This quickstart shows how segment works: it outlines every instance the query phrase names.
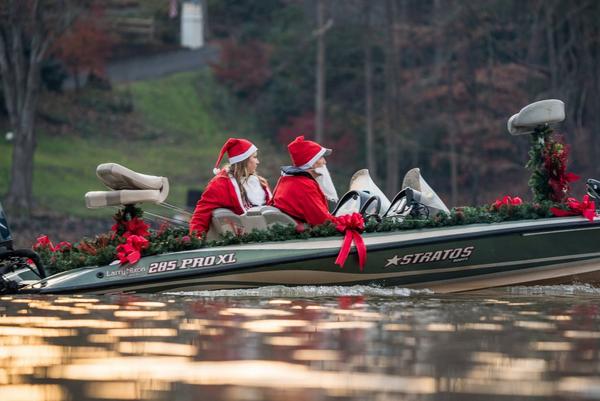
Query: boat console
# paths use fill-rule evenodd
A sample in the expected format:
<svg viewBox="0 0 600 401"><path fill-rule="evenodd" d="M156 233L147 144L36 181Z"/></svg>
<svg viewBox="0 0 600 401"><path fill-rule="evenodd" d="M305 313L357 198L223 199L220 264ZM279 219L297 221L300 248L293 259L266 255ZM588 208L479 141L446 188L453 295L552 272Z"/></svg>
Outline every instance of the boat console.
<svg viewBox="0 0 600 401"><path fill-rule="evenodd" d="M341 199L332 213L335 217L351 213L361 213L365 218L374 217L378 219L387 218L403 219L408 216L419 217L429 217L441 212L449 213L449 209L421 176L419 168L413 168L405 174L402 185L402 189L390 202L383 192L379 189L370 177L367 169L361 170L354 174L351 180L350 190Z"/></svg>
<svg viewBox="0 0 600 401"><path fill-rule="evenodd" d="M18 269L32 271L36 279L46 278L46 274L39 255L35 252L29 249L14 249L11 235L6 216L0 202L0 294L11 293L16 293L21 286L29 283L18 276L13 277L9 275Z"/></svg>
<svg viewBox="0 0 600 401"><path fill-rule="evenodd" d="M0 252L5 250L12 249L12 239L7 220L1 202L0 205Z"/></svg>
<svg viewBox="0 0 600 401"><path fill-rule="evenodd" d="M355 213L360 213L366 218L373 216L379 218L380 215L385 212L382 208L382 199L368 190L351 190L345 194L344 194L334 209L331 215L338 216Z"/></svg>

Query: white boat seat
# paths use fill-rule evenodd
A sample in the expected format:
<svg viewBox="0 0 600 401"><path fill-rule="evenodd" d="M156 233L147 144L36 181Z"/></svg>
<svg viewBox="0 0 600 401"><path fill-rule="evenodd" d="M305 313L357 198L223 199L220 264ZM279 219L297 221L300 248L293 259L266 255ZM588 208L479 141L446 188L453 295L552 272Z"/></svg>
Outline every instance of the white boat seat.
<svg viewBox="0 0 600 401"><path fill-rule="evenodd" d="M272 206L262 206L249 209L245 215L238 215L228 209L222 208L214 209L211 222L207 235L207 240L217 240L223 235L229 232L233 233L237 235L251 232L254 230L264 230L276 224L285 226L291 224L295 225L296 223L294 219Z"/></svg>
<svg viewBox="0 0 600 401"><path fill-rule="evenodd" d="M169 193L169 183L166 177L154 176L138 173L116 163L104 163L97 166L96 173L98 177L111 191L92 191L85 194L86 207L91 208L98 208L112 206L117 206L141 203L150 203L159 204L165 201Z"/></svg>
<svg viewBox="0 0 600 401"><path fill-rule="evenodd" d="M277 208L272 206L263 206L261 212L262 216L265 220L267 227L270 227L279 224L285 226L292 224L296 225L297 223L293 218L286 214L282 212Z"/></svg>
<svg viewBox="0 0 600 401"><path fill-rule="evenodd" d="M166 198L168 193L160 190L133 190L123 189L125 190L103 191L90 191L85 194L85 202L87 208L96 208L134 204L141 203L148 203L161 204Z"/></svg>
<svg viewBox="0 0 600 401"><path fill-rule="evenodd" d="M125 189L134 190L145 190L147 189L162 190L166 185L168 189L168 179L165 177L154 176L138 173L123 166L116 163L104 163L97 166L96 173L99 179L109 188L113 190L121 190Z"/></svg>
<svg viewBox="0 0 600 401"><path fill-rule="evenodd" d="M565 109L564 104L561 100L555 99L549 99L536 102L523 107L520 112L512 116L508 121L507 126L508 130L511 135L520 135L533 133L536 127L563 121L565 118Z"/></svg>

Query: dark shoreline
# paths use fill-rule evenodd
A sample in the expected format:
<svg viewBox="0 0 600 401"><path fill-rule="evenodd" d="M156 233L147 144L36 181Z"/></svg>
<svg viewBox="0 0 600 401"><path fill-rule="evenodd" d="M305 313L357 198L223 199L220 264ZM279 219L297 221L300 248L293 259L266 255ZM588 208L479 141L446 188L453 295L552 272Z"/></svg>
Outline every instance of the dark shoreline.
<svg viewBox="0 0 600 401"><path fill-rule="evenodd" d="M99 234L109 232L113 223L112 219L107 217L99 218L86 218L63 215L52 215L42 214L29 217L10 217L8 222L10 227L13 240L13 244L15 248L31 248L39 236L47 235L54 244L63 241L76 242L85 237L92 238Z"/></svg>

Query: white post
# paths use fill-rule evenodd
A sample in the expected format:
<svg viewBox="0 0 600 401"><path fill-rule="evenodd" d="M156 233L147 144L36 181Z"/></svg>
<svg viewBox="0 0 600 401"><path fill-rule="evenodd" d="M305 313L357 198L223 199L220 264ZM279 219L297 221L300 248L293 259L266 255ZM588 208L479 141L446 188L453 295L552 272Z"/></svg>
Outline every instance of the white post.
<svg viewBox="0 0 600 401"><path fill-rule="evenodd" d="M204 45L202 5L198 2L184 2L182 6L181 21L181 46L193 49L199 48Z"/></svg>

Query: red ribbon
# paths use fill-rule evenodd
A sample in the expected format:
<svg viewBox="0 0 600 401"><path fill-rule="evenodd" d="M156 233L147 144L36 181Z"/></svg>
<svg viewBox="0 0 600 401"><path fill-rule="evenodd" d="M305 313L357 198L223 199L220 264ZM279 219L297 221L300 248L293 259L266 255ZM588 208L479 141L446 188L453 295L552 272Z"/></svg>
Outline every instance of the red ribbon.
<svg viewBox="0 0 600 401"><path fill-rule="evenodd" d="M55 246L51 241L47 235L43 235L38 237L35 244L33 245L32 249L35 251L42 249L47 249L52 252L61 252L63 253L72 249L72 244L66 241L62 241Z"/></svg>
<svg viewBox="0 0 600 401"><path fill-rule="evenodd" d="M119 221L110 228L117 234L119 230L122 226L125 230L122 236L123 238L127 238L132 235L145 237L149 237L150 234L148 230L149 226L142 220L134 216L131 220L125 221Z"/></svg>
<svg viewBox="0 0 600 401"><path fill-rule="evenodd" d="M580 215L586 217L589 221L593 221L596 215L596 211L595 202L590 199L589 195L585 195L581 202L574 198L568 198L566 202L566 206L570 209L568 210L557 208L551 208L551 211L555 216L560 217Z"/></svg>
<svg viewBox="0 0 600 401"><path fill-rule="evenodd" d="M149 243L147 239L141 236L134 235L130 235L127 239L126 243L117 246L117 256L122 264L128 263L135 264L141 257L141 250L142 250L148 247Z"/></svg>
<svg viewBox="0 0 600 401"><path fill-rule="evenodd" d="M63 252L63 253L72 249L72 244L67 241L63 241L59 243L58 243L54 249L56 251L58 251Z"/></svg>
<svg viewBox="0 0 600 401"><path fill-rule="evenodd" d="M362 271L366 262L366 247L360 234L364 229L364 220L361 214L357 213L352 213L352 214L336 217L335 222L337 230L345 234L344 240L337 257L335 263L341 267L343 267L351 249L353 243L355 244L358 254L360 270Z"/></svg>
<svg viewBox="0 0 600 401"><path fill-rule="evenodd" d="M51 252L55 252L55 248L53 244L47 235L43 235L39 237L38 237L35 244L33 245L32 249L35 251L39 249L48 248Z"/></svg>
<svg viewBox="0 0 600 401"><path fill-rule="evenodd" d="M498 209L502 206L514 206L521 205L523 202L521 198L519 197L512 197L507 195L502 198L503 199L498 199L492 204L493 208Z"/></svg>

